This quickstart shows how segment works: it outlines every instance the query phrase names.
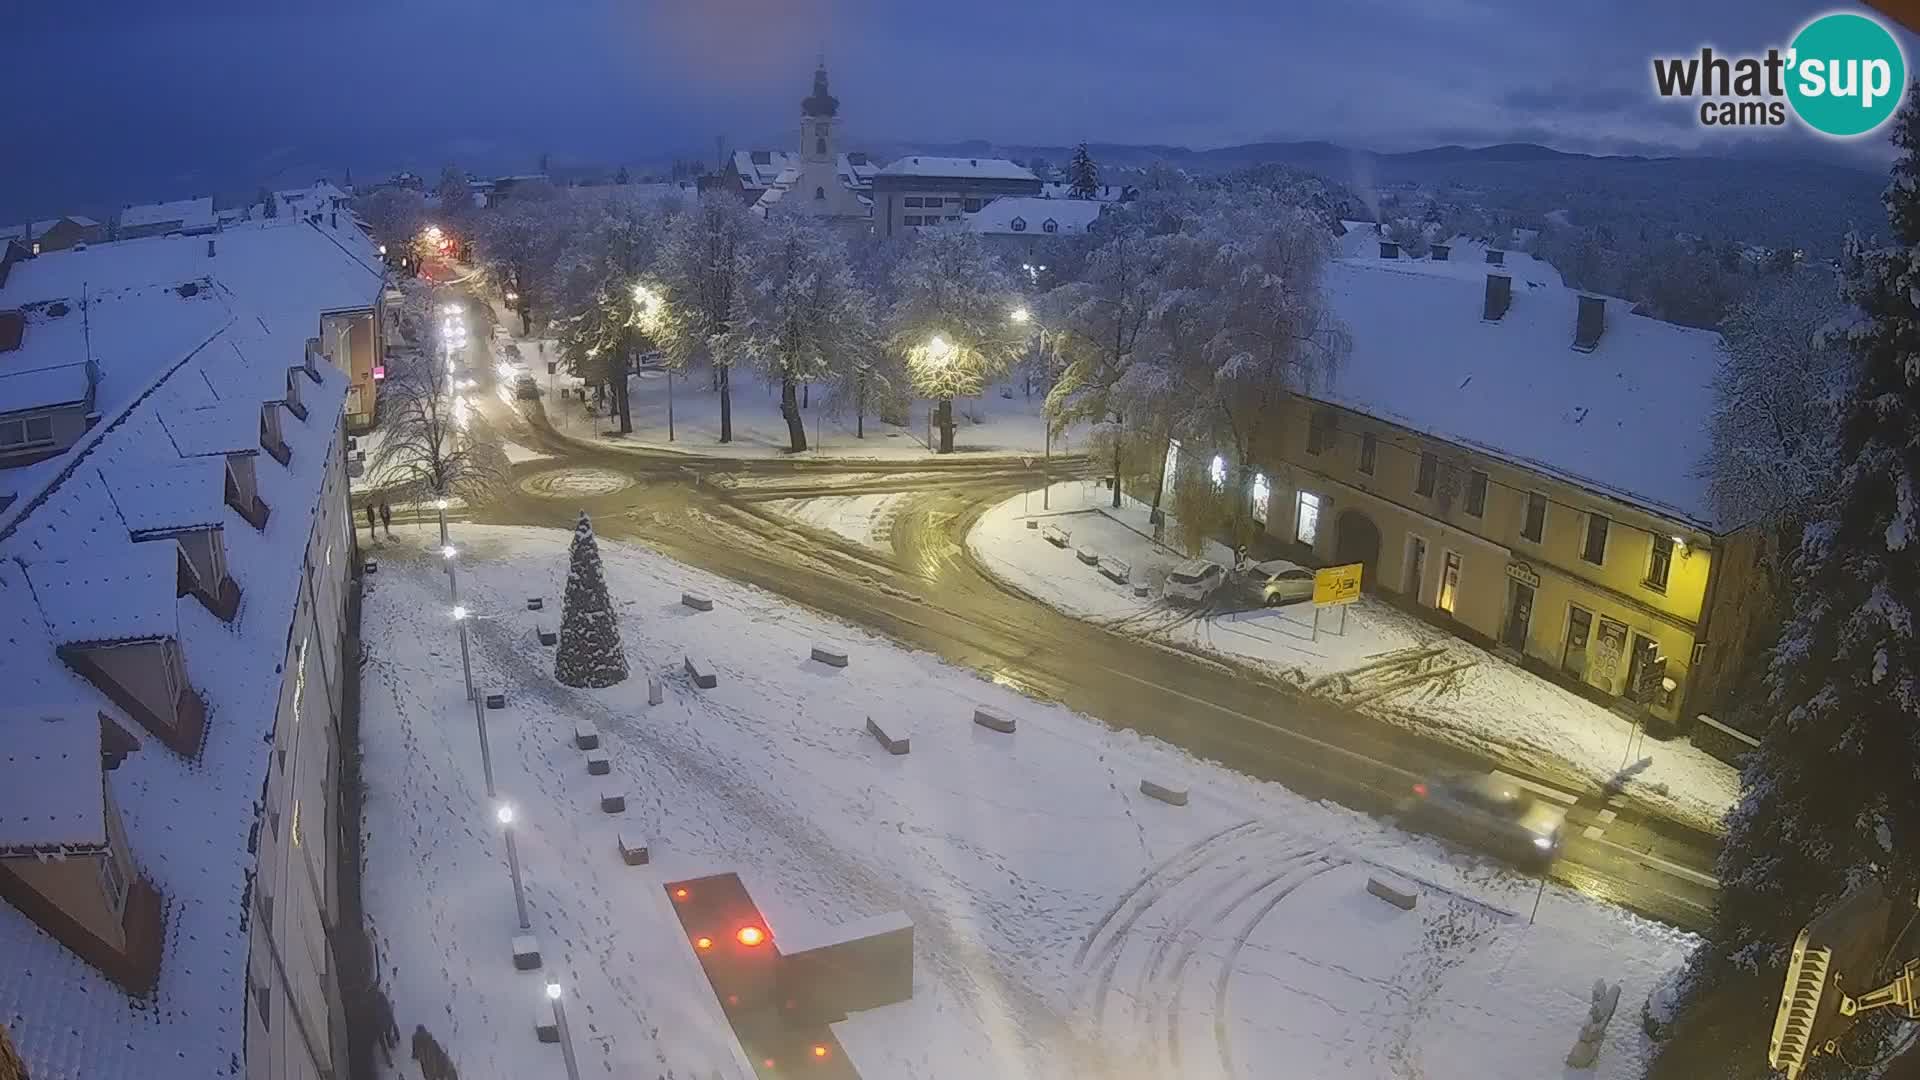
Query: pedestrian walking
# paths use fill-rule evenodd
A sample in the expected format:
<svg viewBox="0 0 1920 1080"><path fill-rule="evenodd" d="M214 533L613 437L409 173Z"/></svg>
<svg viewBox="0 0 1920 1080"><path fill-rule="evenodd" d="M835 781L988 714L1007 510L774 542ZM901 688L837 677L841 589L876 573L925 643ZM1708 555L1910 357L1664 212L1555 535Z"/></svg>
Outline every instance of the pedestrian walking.
<svg viewBox="0 0 1920 1080"><path fill-rule="evenodd" d="M390 504L382 497L379 507L379 516L387 537L391 540L391 524L392 512Z"/></svg>
<svg viewBox="0 0 1920 1080"><path fill-rule="evenodd" d="M374 502L370 501L365 505L365 510L369 528L369 538L370 542L377 540L376 527L376 508Z"/></svg>

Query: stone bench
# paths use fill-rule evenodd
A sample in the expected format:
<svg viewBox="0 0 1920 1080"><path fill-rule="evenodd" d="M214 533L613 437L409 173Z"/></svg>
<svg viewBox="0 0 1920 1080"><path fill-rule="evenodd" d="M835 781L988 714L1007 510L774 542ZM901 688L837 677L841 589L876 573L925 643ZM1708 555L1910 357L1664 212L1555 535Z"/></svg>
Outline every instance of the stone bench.
<svg viewBox="0 0 1920 1080"><path fill-rule="evenodd" d="M600 747L600 735L595 727L589 721L581 720L575 722L573 739L577 748L581 750L593 750Z"/></svg>
<svg viewBox="0 0 1920 1080"><path fill-rule="evenodd" d="M540 1043L559 1043L559 1034L557 1016L551 1004L543 999L536 1009L534 1020L536 1037Z"/></svg>
<svg viewBox="0 0 1920 1080"><path fill-rule="evenodd" d="M1102 557L1098 562L1098 570L1105 577L1118 584L1126 585L1130 581L1131 573L1131 568L1129 563L1123 560L1109 557Z"/></svg>
<svg viewBox="0 0 1920 1080"><path fill-rule="evenodd" d="M512 938L511 942L515 969L523 971L536 969L541 966L542 960L537 940L533 935L519 935Z"/></svg>
<svg viewBox="0 0 1920 1080"><path fill-rule="evenodd" d="M599 796L599 803L602 811L609 814L615 814L624 812L626 805L626 795L620 788L610 785L601 789Z"/></svg>
<svg viewBox="0 0 1920 1080"><path fill-rule="evenodd" d="M1416 907L1419 894L1417 888L1403 878L1388 874L1375 874L1369 876L1366 888L1367 892L1403 910L1412 910Z"/></svg>
<svg viewBox="0 0 1920 1080"><path fill-rule="evenodd" d="M1132 592L1135 597L1150 597L1152 589L1151 584L1142 583L1133 585Z"/></svg>
<svg viewBox="0 0 1920 1080"><path fill-rule="evenodd" d="M891 755L904 755L910 752L910 737L903 732L897 737L885 729L869 715L866 721L866 729L883 747Z"/></svg>
<svg viewBox="0 0 1920 1080"><path fill-rule="evenodd" d="M1075 557L1082 563L1089 566L1097 566L1101 560L1101 556L1091 548L1079 547L1075 549Z"/></svg>
<svg viewBox="0 0 1920 1080"><path fill-rule="evenodd" d="M695 686L701 689L711 689L717 686L717 675L712 669L710 664L697 660L691 656L686 656L683 660L684 671Z"/></svg>
<svg viewBox="0 0 1920 1080"><path fill-rule="evenodd" d="M631 866L649 865L650 859L650 847L647 840L633 838L623 833L616 836L621 858L625 864Z"/></svg>
<svg viewBox="0 0 1920 1080"><path fill-rule="evenodd" d="M714 604L711 599L702 594L691 592L683 592L681 600L682 605L695 611L706 612L713 610Z"/></svg>
<svg viewBox="0 0 1920 1080"><path fill-rule="evenodd" d="M536 596L526 598L526 610L539 611L543 609L544 601L542 597Z"/></svg>
<svg viewBox="0 0 1920 1080"><path fill-rule="evenodd" d="M973 715L973 722L979 726L999 733L1010 734L1016 731L1016 722L1014 718L1001 716L987 710L976 708Z"/></svg>
<svg viewBox="0 0 1920 1080"><path fill-rule="evenodd" d="M550 647L557 645L557 632L543 627L537 628L537 637L540 645Z"/></svg>
<svg viewBox="0 0 1920 1080"><path fill-rule="evenodd" d="M1030 530L1036 530L1041 526L1037 519L1028 519L1025 523L1025 527Z"/></svg>
<svg viewBox="0 0 1920 1080"><path fill-rule="evenodd" d="M1189 791L1185 788L1174 788L1149 780L1143 779L1140 784L1141 793L1157 800L1176 806L1186 806L1189 800Z"/></svg>
<svg viewBox="0 0 1920 1080"><path fill-rule="evenodd" d="M485 707L491 710L505 709L505 695L502 693L489 693L485 695Z"/></svg>
<svg viewBox="0 0 1920 1080"><path fill-rule="evenodd" d="M657 676L650 676L648 680L648 704L652 706L662 704L664 697L664 687L662 679Z"/></svg>
<svg viewBox="0 0 1920 1080"><path fill-rule="evenodd" d="M816 643L811 646L811 659L826 665L839 668L844 668L848 666L848 653L843 649L837 648L824 644Z"/></svg>
<svg viewBox="0 0 1920 1080"><path fill-rule="evenodd" d="M609 775L611 770L611 760L609 755L605 750L595 749L586 752L585 757L587 768L589 775Z"/></svg>
<svg viewBox="0 0 1920 1080"><path fill-rule="evenodd" d="M1041 530L1043 538L1056 547L1064 549L1070 544L1071 534L1058 526L1049 524L1045 526Z"/></svg>

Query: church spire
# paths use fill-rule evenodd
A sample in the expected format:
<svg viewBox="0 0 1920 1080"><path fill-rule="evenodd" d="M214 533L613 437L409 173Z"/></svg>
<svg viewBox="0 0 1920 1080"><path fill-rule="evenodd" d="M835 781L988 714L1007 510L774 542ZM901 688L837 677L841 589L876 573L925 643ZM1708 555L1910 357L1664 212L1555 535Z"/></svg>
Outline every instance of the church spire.
<svg viewBox="0 0 1920 1080"><path fill-rule="evenodd" d="M822 53L814 77L812 94L802 101L803 116L812 117L832 117L837 114L838 100L830 94L828 86L828 77Z"/></svg>

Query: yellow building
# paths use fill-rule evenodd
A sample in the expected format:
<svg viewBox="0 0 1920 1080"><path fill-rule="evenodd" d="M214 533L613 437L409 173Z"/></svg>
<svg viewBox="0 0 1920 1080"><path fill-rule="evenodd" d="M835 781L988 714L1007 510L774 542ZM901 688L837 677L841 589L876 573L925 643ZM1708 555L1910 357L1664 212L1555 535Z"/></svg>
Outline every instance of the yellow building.
<svg viewBox="0 0 1920 1080"><path fill-rule="evenodd" d="M1352 351L1331 381L1291 407L1252 493L1257 521L1319 564L1363 563L1370 590L1394 596L1594 698L1626 700L1659 721L1679 721L1711 708L1740 675L1752 630L1768 606L1756 573L1760 536L1714 520L1701 471L1719 337L1629 313L1624 303L1575 293L1543 262L1456 244L1444 260L1402 258L1388 245L1352 251L1328 268L1327 294L1352 338Z"/></svg>

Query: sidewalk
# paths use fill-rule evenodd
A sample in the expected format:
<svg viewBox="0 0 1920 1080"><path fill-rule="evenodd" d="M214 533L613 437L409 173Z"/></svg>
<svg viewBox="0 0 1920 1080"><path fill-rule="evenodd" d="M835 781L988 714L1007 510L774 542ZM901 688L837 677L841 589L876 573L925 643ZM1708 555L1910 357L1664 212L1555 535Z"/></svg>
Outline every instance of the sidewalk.
<svg viewBox="0 0 1920 1080"><path fill-rule="evenodd" d="M1133 634L1254 664L1304 691L1486 755L1597 788L1617 783L1625 796L1693 827L1714 831L1739 794L1738 771L1683 740L1662 743L1649 739L1616 714L1378 600L1365 596L1342 614L1322 611L1317 628L1311 605L1208 612L1167 604L1158 595L1167 571L1185 557L1152 541L1147 507L1129 499L1113 511L1108 490L1075 481L1052 486L1049 512L1040 511L1038 493L1011 498L983 515L968 538L969 548L985 569L1050 606ZM1130 584L1149 586L1144 598L1076 560L1076 547L1130 564ZM1071 533L1067 547L1056 547L1026 521L1044 515L1044 522ZM1206 556L1230 566L1231 554L1215 542Z"/></svg>

